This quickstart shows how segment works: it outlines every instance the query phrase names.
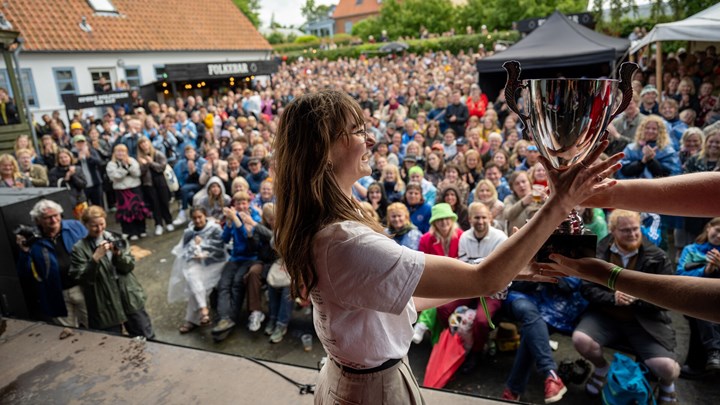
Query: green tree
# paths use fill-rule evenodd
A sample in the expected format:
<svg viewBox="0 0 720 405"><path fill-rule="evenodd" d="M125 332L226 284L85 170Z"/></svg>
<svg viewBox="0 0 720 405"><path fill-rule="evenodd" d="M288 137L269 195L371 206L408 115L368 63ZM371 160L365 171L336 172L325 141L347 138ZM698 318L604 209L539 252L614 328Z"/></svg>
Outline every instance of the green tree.
<svg viewBox="0 0 720 405"><path fill-rule="evenodd" d="M668 3L673 17L677 20L683 19L691 16L717 3L717 0L670 0Z"/></svg>
<svg viewBox="0 0 720 405"><path fill-rule="evenodd" d="M584 0L548 0L541 2L533 0L468 0L467 4L463 7L458 8L456 21L460 30L469 25L477 30L484 24L491 30L497 29L502 30L511 28L513 22L529 18L547 17L556 10L566 14L576 13L585 11L588 3Z"/></svg>
<svg viewBox="0 0 720 405"><path fill-rule="evenodd" d="M283 28L283 26L275 21L275 15L274 11L271 15L271 19L269 24L269 28L272 29Z"/></svg>
<svg viewBox="0 0 720 405"><path fill-rule="evenodd" d="M285 37L281 33L277 31L274 31L270 33L271 34L264 36L271 45L280 44L286 42L286 41Z"/></svg>
<svg viewBox="0 0 720 405"><path fill-rule="evenodd" d="M301 15L305 18L307 22L322 20L328 17L330 10L330 6L326 5L317 5L315 0L306 0L305 4L301 9Z"/></svg>
<svg viewBox="0 0 720 405"><path fill-rule="evenodd" d="M232 0L233 2L255 27L259 27L260 23L259 13L260 7L259 0Z"/></svg>
<svg viewBox="0 0 720 405"><path fill-rule="evenodd" d="M455 12L451 0L403 0L402 2L395 0L388 0L383 2L383 6L378 20L381 27L387 31L389 38L394 39L400 36L405 36L418 37L422 27L426 27L430 33L440 33L445 32L454 27L454 22ZM381 33L377 31L374 35L377 36Z"/></svg>
<svg viewBox="0 0 720 405"><path fill-rule="evenodd" d="M360 21L352 26L352 35L360 38L364 41L367 41L369 36L372 35L377 38L382 29L378 17L371 17Z"/></svg>

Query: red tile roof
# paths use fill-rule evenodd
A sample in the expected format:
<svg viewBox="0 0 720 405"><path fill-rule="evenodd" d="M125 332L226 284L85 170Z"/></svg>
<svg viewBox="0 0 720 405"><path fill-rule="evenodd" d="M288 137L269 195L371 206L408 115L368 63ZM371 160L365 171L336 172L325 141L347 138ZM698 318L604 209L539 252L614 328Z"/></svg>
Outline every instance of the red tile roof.
<svg viewBox="0 0 720 405"><path fill-rule="evenodd" d="M357 4L357 0L340 0L333 14L333 18L337 19L342 18L360 15L371 14L378 14L380 10L381 5L378 0L362 0L361 4Z"/></svg>
<svg viewBox="0 0 720 405"><path fill-rule="evenodd" d="M111 0L119 14L95 13L87 0L13 0L0 3L0 10L25 39L24 52L39 51L170 51L193 50L203 51L232 50L271 50L271 46L235 5L229 0L198 1L194 0ZM93 31L85 33L80 27L83 16Z"/></svg>

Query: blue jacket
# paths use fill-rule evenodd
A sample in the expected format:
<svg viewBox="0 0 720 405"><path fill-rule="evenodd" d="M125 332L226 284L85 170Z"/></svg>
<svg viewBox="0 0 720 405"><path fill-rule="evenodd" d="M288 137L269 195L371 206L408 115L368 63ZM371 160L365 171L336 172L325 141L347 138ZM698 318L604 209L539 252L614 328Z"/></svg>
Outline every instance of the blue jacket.
<svg viewBox="0 0 720 405"><path fill-rule="evenodd" d="M19 277L34 280L37 290L40 308L44 314L50 317L63 317L68 315L63 296L63 288L54 245L48 238L42 238L33 244L28 253L20 252L17 268ZM63 244L68 254L72 254L73 246L87 235L87 230L78 220L62 220L61 229Z"/></svg>
<svg viewBox="0 0 720 405"><path fill-rule="evenodd" d="M133 134L129 132L117 138L114 145L123 144L127 147L128 151L128 155L136 159L137 159L137 148L140 138L145 136L141 133Z"/></svg>
<svg viewBox="0 0 720 405"><path fill-rule="evenodd" d="M245 178L248 182L251 192L255 194L259 193L261 183L269 176L268 172L264 169L260 169L262 170L256 174L249 173Z"/></svg>
<svg viewBox="0 0 720 405"><path fill-rule="evenodd" d="M683 250L676 269L676 275L699 277L706 277L704 271L707 263L706 258L707 253L712 249L716 249L720 250L720 246L716 246L707 242L702 244L694 243L686 246Z"/></svg>
<svg viewBox="0 0 720 405"><path fill-rule="evenodd" d="M411 221L418 229L423 234L428 232L430 228L430 224L429 221L432 215L431 211L432 207L429 203L424 203L419 205L413 206L408 206Z"/></svg>
<svg viewBox="0 0 720 405"><path fill-rule="evenodd" d="M574 277L563 277L558 280L558 284L533 283L529 282L513 282L506 300L508 304L519 298L526 298L537 306L541 316L546 323L563 332L570 333L575 329L576 322L588 306L588 302L583 297L580 291L581 280Z"/></svg>
<svg viewBox="0 0 720 405"><path fill-rule="evenodd" d="M678 118L675 118L673 121L665 120L667 131L669 136L673 143L673 147L676 151L680 150L681 145L680 142L682 136L685 130L688 129L688 125L684 122Z"/></svg>
<svg viewBox="0 0 720 405"><path fill-rule="evenodd" d="M682 167L678 154L673 147L669 145L657 151L655 157L652 162L658 164L655 169L649 164L644 164L641 162L643 157L642 147L636 143L630 143L624 150L625 158L621 160L622 168L617 172L618 178L651 178L678 175L682 172Z"/></svg>
<svg viewBox="0 0 720 405"><path fill-rule="evenodd" d="M183 186L187 181L190 174L188 168L187 159L183 157L182 159L177 162L173 169L175 173L178 180L180 186ZM206 162L205 158L199 157L195 160L196 168L195 175L199 177L199 175L202 171L203 167Z"/></svg>
<svg viewBox="0 0 720 405"><path fill-rule="evenodd" d="M258 260L258 253L260 245L253 240L253 234L248 235L248 234L244 226L236 227L233 221L228 220L223 229L222 239L226 245L232 238L233 242L233 249L229 261L233 262L253 260ZM260 215L254 209L250 209L252 219L260 224L261 221Z"/></svg>

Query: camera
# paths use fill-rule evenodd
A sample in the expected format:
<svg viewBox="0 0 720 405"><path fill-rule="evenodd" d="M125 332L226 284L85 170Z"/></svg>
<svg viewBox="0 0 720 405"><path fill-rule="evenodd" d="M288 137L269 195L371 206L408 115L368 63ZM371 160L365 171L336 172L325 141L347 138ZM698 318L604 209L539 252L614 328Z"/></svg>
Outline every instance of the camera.
<svg viewBox="0 0 720 405"><path fill-rule="evenodd" d="M20 225L12 232L17 236L21 236L25 239L22 243L22 246L27 248L31 247L34 243L42 237L40 233L38 232L37 228L25 225Z"/></svg>
<svg viewBox="0 0 720 405"><path fill-rule="evenodd" d="M106 230L105 233L111 237L105 239L106 241L112 243L115 249L122 251L127 249L128 245L127 241L122 237L122 235L116 232Z"/></svg>

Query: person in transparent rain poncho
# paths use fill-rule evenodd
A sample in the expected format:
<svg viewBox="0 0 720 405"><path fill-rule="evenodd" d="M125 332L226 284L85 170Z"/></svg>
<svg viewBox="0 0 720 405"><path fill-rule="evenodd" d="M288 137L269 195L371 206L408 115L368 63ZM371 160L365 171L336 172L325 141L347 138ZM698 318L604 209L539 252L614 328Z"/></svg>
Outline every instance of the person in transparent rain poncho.
<svg viewBox="0 0 720 405"><path fill-rule="evenodd" d="M211 321L210 312L207 301L208 296L219 280L222 271L222 267L227 258L222 240L222 229L207 213L203 207L194 207L190 210L191 222L183 234L182 240L173 248L172 252L175 257L169 284L168 299L170 303L187 301L185 320L179 328L179 333L187 333L199 326L209 325Z"/></svg>

